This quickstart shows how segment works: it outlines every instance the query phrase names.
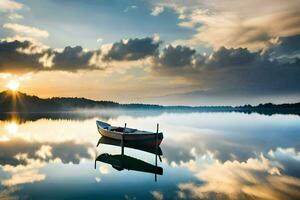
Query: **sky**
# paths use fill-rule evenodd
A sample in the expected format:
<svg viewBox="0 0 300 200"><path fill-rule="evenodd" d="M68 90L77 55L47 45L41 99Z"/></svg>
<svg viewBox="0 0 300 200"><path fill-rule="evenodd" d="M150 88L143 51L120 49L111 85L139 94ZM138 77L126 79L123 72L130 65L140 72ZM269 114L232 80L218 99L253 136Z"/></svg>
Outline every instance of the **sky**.
<svg viewBox="0 0 300 200"><path fill-rule="evenodd" d="M5 90L11 81L19 82L20 91L45 98L54 96L75 97L83 97L99 100L109 100L125 103L151 103L167 105L234 105L267 103L299 102L300 92L300 0L193 0L189 1L165 0L31 0L0 0L0 91Z"/></svg>

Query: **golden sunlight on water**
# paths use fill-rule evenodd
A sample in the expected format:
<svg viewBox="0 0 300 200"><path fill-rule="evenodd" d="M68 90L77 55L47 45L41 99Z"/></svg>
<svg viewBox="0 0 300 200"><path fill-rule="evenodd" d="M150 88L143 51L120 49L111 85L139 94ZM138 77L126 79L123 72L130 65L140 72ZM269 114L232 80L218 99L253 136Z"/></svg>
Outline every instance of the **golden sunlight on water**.
<svg viewBox="0 0 300 200"><path fill-rule="evenodd" d="M13 135L15 135L16 134L18 130L18 126L16 122L9 122L5 127L8 132Z"/></svg>
<svg viewBox="0 0 300 200"><path fill-rule="evenodd" d="M0 123L1 126L0 131L1 131L0 136L0 141L8 141L12 138L17 137L17 135L19 128L18 124L14 121L10 121L12 122L8 122Z"/></svg>

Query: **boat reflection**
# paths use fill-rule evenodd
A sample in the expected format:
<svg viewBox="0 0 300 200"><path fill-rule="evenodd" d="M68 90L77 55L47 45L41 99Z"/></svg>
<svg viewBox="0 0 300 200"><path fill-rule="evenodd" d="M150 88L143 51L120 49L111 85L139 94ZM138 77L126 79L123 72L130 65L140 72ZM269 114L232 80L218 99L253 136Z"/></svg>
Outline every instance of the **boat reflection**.
<svg viewBox="0 0 300 200"><path fill-rule="evenodd" d="M130 170L149 173L163 175L163 169L160 167L151 164L133 157L122 154L116 155L112 155L107 153L103 153L96 158L96 161L98 161L112 165L113 168L119 171L121 171L125 169Z"/></svg>
<svg viewBox="0 0 300 200"><path fill-rule="evenodd" d="M140 145L140 144L136 142L124 141L123 145L126 147L138 150L144 151L149 153L156 154L160 157L162 155L163 155L161 148L158 145L157 150L154 146L150 146ZM119 140L115 140L107 137L101 137L98 142L97 145L98 148L99 144L104 144L116 146L121 146L121 144Z"/></svg>
<svg viewBox="0 0 300 200"><path fill-rule="evenodd" d="M107 153L103 153L96 157L95 162L95 170L96 168L96 163L97 161L109 164L115 169L119 171L121 171L125 169L128 170L143 172L148 173L155 174L155 181L157 181L157 175L163 175L163 168L157 165L157 158L159 158L161 162L162 161L160 156L163 155L161 148L158 145L157 147L153 146L154 147L148 146L142 146L138 144L130 143L126 142L122 143L119 142L121 141L111 139L106 137L101 137L98 142L97 146L100 144L104 144L108 145L119 146L121 147L121 154L114 155ZM155 165L136 158L124 154L124 148L126 147L146 152L150 153L155 155Z"/></svg>

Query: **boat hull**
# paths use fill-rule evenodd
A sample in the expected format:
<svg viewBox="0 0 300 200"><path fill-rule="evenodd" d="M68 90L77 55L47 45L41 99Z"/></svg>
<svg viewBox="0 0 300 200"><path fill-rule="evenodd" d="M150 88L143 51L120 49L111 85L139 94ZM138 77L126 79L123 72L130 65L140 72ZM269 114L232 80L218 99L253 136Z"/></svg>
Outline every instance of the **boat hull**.
<svg viewBox="0 0 300 200"><path fill-rule="evenodd" d="M156 148L155 146L151 145L149 145L149 146L142 143L137 142L133 141L124 141L123 145L126 147L143 151L161 156L164 154L159 146ZM120 140L117 140L103 136L98 140L99 144L105 144L110 145L119 146L121 145Z"/></svg>
<svg viewBox="0 0 300 200"><path fill-rule="evenodd" d="M102 136L116 140L121 140L132 143L141 144L151 146L160 145L162 141L163 137L163 135L162 133L144 134L139 134L125 133L121 133L104 129L97 124L98 131Z"/></svg>

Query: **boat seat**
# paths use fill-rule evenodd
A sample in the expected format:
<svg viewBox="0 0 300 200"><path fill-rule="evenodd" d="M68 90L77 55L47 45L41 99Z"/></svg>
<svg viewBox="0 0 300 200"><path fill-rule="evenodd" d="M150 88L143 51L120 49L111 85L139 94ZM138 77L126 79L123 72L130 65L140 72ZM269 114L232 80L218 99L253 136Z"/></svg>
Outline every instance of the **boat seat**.
<svg viewBox="0 0 300 200"><path fill-rule="evenodd" d="M124 132L124 128L120 127L115 127L117 128L111 128L110 131L114 131L123 133ZM125 131L125 133L132 133L138 130L136 129L126 128Z"/></svg>

